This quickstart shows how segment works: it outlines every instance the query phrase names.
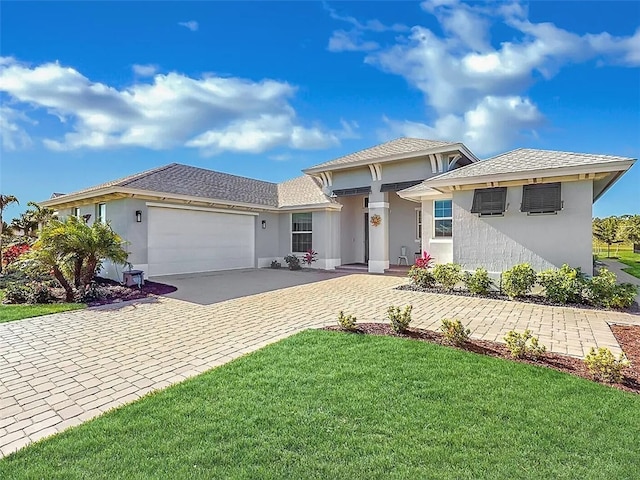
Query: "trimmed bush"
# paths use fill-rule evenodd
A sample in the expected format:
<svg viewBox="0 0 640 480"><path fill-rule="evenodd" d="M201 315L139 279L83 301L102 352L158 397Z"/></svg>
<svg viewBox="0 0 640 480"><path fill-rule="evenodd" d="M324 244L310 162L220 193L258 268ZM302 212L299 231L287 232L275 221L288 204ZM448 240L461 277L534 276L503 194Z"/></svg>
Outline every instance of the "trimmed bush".
<svg viewBox="0 0 640 480"><path fill-rule="evenodd" d="M340 311L338 317L338 322L341 328L345 330L352 331L356 329L356 322L357 318L352 315L345 315L343 311Z"/></svg>
<svg viewBox="0 0 640 480"><path fill-rule="evenodd" d="M285 255L284 259L287 264L289 269L292 270L299 270L302 268L300 264L300 260L297 256L293 254L290 254L286 256Z"/></svg>
<svg viewBox="0 0 640 480"><path fill-rule="evenodd" d="M462 278L462 270L460 265L453 263L449 263L445 264L437 264L433 270L433 275L438 283L446 290L449 291L453 290L456 284L460 282Z"/></svg>
<svg viewBox="0 0 640 480"><path fill-rule="evenodd" d="M29 303L36 304L49 304L54 302L55 298L48 287L43 284L37 283L30 286L30 290Z"/></svg>
<svg viewBox="0 0 640 480"><path fill-rule="evenodd" d="M551 269L539 273L537 279L538 283L545 289L545 296L551 301L557 303L581 303L582 299L582 291L585 285L586 280L584 275L579 268L572 268L565 263L559 270Z"/></svg>
<svg viewBox="0 0 640 480"><path fill-rule="evenodd" d="M530 292L536 281L536 274L532 267L527 263L516 265L502 274L502 291L511 298L523 297Z"/></svg>
<svg viewBox="0 0 640 480"><path fill-rule="evenodd" d="M468 291L473 294L478 295L487 295L489 292L493 283L488 274L487 270L481 267L476 269L474 273L466 272L465 273L462 279Z"/></svg>
<svg viewBox="0 0 640 480"><path fill-rule="evenodd" d="M622 352L617 360L608 348L601 347L597 351L592 347L589 353L585 358L584 361L589 371L595 378L612 383L621 381L623 377L622 370L630 365L626 355Z"/></svg>
<svg viewBox="0 0 640 480"><path fill-rule="evenodd" d="M538 338L532 336L531 332L527 329L521 334L513 330L508 332L504 338L507 348L514 358L523 358L528 357L536 359L542 355L546 351L546 347L544 345L540 344Z"/></svg>
<svg viewBox="0 0 640 480"><path fill-rule="evenodd" d="M627 283L619 285L616 282L616 275L612 272L605 268L601 268L596 276L592 277L586 284L584 291L584 296L586 301L595 306L607 308L627 308L632 305L638 292L638 287L634 285Z"/></svg>
<svg viewBox="0 0 640 480"><path fill-rule="evenodd" d="M13 283L6 286L4 298L3 303L10 304L22 304L29 303L29 299L31 294L31 288L26 284L17 283Z"/></svg>
<svg viewBox="0 0 640 480"><path fill-rule="evenodd" d="M411 317L412 305L408 305L401 311L400 307L394 306L389 306L387 310L387 314L390 321L392 329L397 333L401 333L405 332L408 326L412 319Z"/></svg>
<svg viewBox="0 0 640 480"><path fill-rule="evenodd" d="M414 265L409 269L408 276L414 285L423 288L431 288L435 287L436 281L432 271L426 268L420 267Z"/></svg>
<svg viewBox="0 0 640 480"><path fill-rule="evenodd" d="M455 320L443 319L440 329L446 341L451 344L457 346L461 346L469 340L469 336L471 332L470 329L466 329L460 321L461 320Z"/></svg>

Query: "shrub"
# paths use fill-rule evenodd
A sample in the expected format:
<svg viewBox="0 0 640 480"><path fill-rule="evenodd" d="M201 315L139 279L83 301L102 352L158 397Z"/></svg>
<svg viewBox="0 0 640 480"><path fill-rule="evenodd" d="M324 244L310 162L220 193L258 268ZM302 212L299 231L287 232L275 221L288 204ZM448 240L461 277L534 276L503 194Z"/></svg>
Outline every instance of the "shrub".
<svg viewBox="0 0 640 480"><path fill-rule="evenodd" d="M460 265L453 263L448 263L446 264L437 264L433 270L433 274L437 282L446 290L451 291L462 278L462 270Z"/></svg>
<svg viewBox="0 0 640 480"><path fill-rule="evenodd" d="M286 256L285 255L284 259L287 264L289 269L292 270L299 270L302 268L300 264L300 260L297 256L293 254L290 254Z"/></svg>
<svg viewBox="0 0 640 480"><path fill-rule="evenodd" d="M485 295L489 292L493 282L490 278L486 269L482 268L477 268L473 274L466 272L463 278L464 285L470 293L478 295Z"/></svg>
<svg viewBox="0 0 640 480"><path fill-rule="evenodd" d="M601 268L597 276L592 277L587 283L584 291L586 300L593 305L608 308L626 308L632 305L639 289L634 285L626 283L619 285L616 282L616 275L605 268Z"/></svg>
<svg viewBox="0 0 640 480"><path fill-rule="evenodd" d="M617 360L608 348L601 347L597 351L592 347L589 353L585 358L584 361L591 374L597 379L609 382L619 382L623 379L622 370L630 364L623 352Z"/></svg>
<svg viewBox="0 0 640 480"><path fill-rule="evenodd" d="M536 274L532 267L529 264L525 263L523 264L516 265L502 274L502 289L504 293L508 295L511 299L524 296L530 292L536 280Z"/></svg>
<svg viewBox="0 0 640 480"><path fill-rule="evenodd" d="M532 336L531 332L527 329L521 334L513 330L508 332L504 338L507 348L514 358L520 358L529 357L536 359L542 355L546 351L546 347L544 345L540 344L538 338Z"/></svg>
<svg viewBox="0 0 640 480"><path fill-rule="evenodd" d="M414 285L423 288L432 288L436 285L436 281L432 271L426 268L420 267L415 265L410 268L408 275Z"/></svg>
<svg viewBox="0 0 640 480"><path fill-rule="evenodd" d="M393 330L398 333L403 333L407 328L412 319L411 318L412 305L408 305L401 311L400 307L393 306L389 306L387 310L387 314L391 324Z"/></svg>
<svg viewBox="0 0 640 480"><path fill-rule="evenodd" d="M37 304L49 304L54 302L55 298L48 287L45 285L40 283L36 283L29 286L30 289L28 303Z"/></svg>
<svg viewBox="0 0 640 480"><path fill-rule="evenodd" d="M277 260L273 260L271 263L270 268L275 269L279 269L281 268L281 264Z"/></svg>
<svg viewBox="0 0 640 480"><path fill-rule="evenodd" d="M3 303L12 304L22 304L29 303L31 291L31 287L25 284L13 283L6 286L5 293Z"/></svg>
<svg viewBox="0 0 640 480"><path fill-rule="evenodd" d="M545 289L545 296L551 301L557 303L580 303L582 300L582 293L585 283L585 277L579 268L572 268L565 263L559 270L551 269L539 273L537 279L538 283Z"/></svg>
<svg viewBox="0 0 640 480"><path fill-rule="evenodd" d="M303 258L304 263L305 263L310 266L312 263L316 261L317 254L314 250L310 249L305 254Z"/></svg>
<svg viewBox="0 0 640 480"><path fill-rule="evenodd" d="M356 329L356 322L357 318L352 315L345 315L343 311L340 311L338 317L338 322L341 328L345 330L352 331Z"/></svg>
<svg viewBox="0 0 640 480"><path fill-rule="evenodd" d="M434 259L428 252L424 251L423 250L421 257L417 259L416 258L415 265L416 267L423 268L429 268L432 264L434 260Z"/></svg>
<svg viewBox="0 0 640 480"><path fill-rule="evenodd" d="M471 333L470 329L465 329L460 320L455 320L443 319L440 329L447 342L453 345L460 346L467 342Z"/></svg>
<svg viewBox="0 0 640 480"><path fill-rule="evenodd" d="M2 261L5 266L10 264L17 260L22 254L28 253L31 248L29 244L23 243L19 243L8 246L3 252L2 255Z"/></svg>

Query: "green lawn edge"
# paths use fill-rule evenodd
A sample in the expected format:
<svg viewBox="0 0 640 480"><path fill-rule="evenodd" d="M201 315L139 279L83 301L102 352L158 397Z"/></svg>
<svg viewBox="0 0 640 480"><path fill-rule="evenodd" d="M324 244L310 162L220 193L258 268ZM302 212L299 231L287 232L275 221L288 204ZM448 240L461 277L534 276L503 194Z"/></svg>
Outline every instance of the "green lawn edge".
<svg viewBox="0 0 640 480"><path fill-rule="evenodd" d="M246 356L43 441L0 460L0 478L452 478L632 478L640 469L640 456L636 455L640 420L640 397L549 369L503 360L413 340L308 330Z"/></svg>

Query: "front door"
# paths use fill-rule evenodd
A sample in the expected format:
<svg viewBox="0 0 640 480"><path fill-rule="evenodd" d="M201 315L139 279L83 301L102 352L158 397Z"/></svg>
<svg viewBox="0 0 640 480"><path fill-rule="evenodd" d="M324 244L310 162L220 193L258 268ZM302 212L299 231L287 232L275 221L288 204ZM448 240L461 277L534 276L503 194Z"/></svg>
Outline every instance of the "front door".
<svg viewBox="0 0 640 480"><path fill-rule="evenodd" d="M369 215L368 213L364 213L364 263L368 265L369 257Z"/></svg>

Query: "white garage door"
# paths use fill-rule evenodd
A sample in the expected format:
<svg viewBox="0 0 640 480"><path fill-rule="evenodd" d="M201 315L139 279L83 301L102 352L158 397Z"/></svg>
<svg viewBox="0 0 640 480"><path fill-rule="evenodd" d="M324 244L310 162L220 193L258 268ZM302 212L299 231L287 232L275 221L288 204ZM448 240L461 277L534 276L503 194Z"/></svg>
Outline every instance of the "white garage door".
<svg viewBox="0 0 640 480"><path fill-rule="evenodd" d="M149 206L148 211L148 275L153 276L245 268L250 268L254 266L255 237L254 232L254 215L232 214L205 211Z"/></svg>

